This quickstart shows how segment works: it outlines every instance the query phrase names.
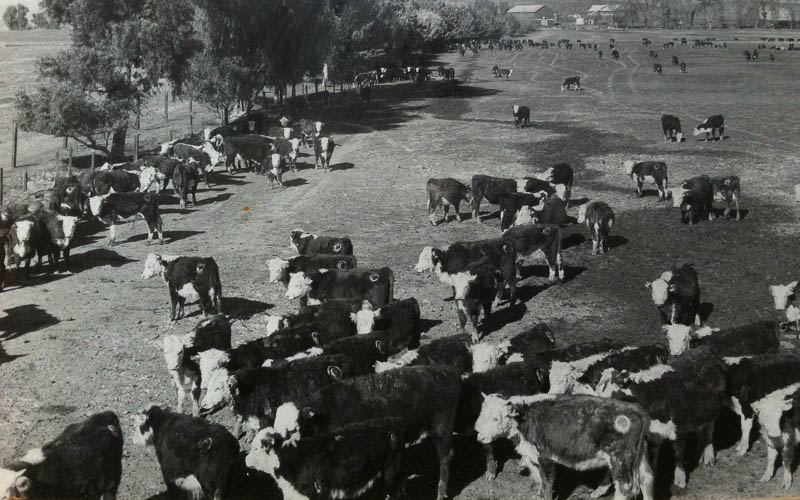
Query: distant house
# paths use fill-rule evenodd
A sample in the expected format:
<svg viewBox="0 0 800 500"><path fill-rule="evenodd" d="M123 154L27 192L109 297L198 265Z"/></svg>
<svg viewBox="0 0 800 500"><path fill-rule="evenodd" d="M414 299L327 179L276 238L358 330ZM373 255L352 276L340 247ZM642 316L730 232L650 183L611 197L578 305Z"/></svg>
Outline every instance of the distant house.
<svg viewBox="0 0 800 500"><path fill-rule="evenodd" d="M590 7L585 18L585 24L614 24L616 21L615 17L621 6L620 4L595 4Z"/></svg>
<svg viewBox="0 0 800 500"><path fill-rule="evenodd" d="M546 26L553 24L556 20L556 14L549 6L538 4L523 4L519 5L515 5L506 12L514 17L519 21L525 23L533 21Z"/></svg>

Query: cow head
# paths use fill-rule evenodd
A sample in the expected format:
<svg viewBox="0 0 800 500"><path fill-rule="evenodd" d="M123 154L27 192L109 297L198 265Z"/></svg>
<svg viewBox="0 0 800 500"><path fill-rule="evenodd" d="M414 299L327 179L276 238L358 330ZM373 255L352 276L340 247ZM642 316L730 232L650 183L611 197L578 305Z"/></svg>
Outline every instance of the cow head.
<svg viewBox="0 0 800 500"><path fill-rule="evenodd" d="M289 124L290 120L287 117L283 116L279 119L279 122L282 128L287 128Z"/></svg>
<svg viewBox="0 0 800 500"><path fill-rule="evenodd" d="M516 117L518 115L519 111L519 105L515 105L517 104L513 105L513 115Z"/></svg>
<svg viewBox="0 0 800 500"><path fill-rule="evenodd" d="M586 203L580 206L577 222L578 224L582 224L586 222L586 214L588 207L588 203Z"/></svg>
<svg viewBox="0 0 800 500"><path fill-rule="evenodd" d="M164 411L159 407L151 404L134 416L134 427L133 442L141 446L148 446L153 445L154 435L154 420L158 419Z"/></svg>
<svg viewBox="0 0 800 500"><path fill-rule="evenodd" d="M287 272L289 267L289 261L278 258L274 258L267 261L267 265L269 274L269 282L274 284L285 280L287 276Z"/></svg>
<svg viewBox="0 0 800 500"><path fill-rule="evenodd" d="M183 338L177 335L168 335L164 337L163 344L163 354L169 371L177 370L181 367L185 348Z"/></svg>
<svg viewBox="0 0 800 500"><path fill-rule="evenodd" d="M166 142L161 144L160 146L159 155L164 156L169 156L171 153L174 147L175 141L169 141L171 142Z"/></svg>
<svg viewBox="0 0 800 500"><path fill-rule="evenodd" d="M484 372L499 365L499 361L508 349L510 343L506 341L499 344L493 344L489 342L482 342L472 345L470 349L472 356L472 371L475 373Z"/></svg>
<svg viewBox="0 0 800 500"><path fill-rule="evenodd" d="M594 391L599 397L611 397L621 392L631 396L631 391L627 387L629 380L627 373L628 372L620 371L614 368L608 368L603 371Z"/></svg>
<svg viewBox="0 0 800 500"><path fill-rule="evenodd" d="M146 258L142 275L142 279L148 279L157 275L163 275L166 268L166 263L162 256L151 252Z"/></svg>
<svg viewBox="0 0 800 500"><path fill-rule="evenodd" d="M302 272L291 273L289 283L285 295L287 299L291 300L306 296L308 295L311 290L313 280Z"/></svg>
<svg viewBox="0 0 800 500"><path fill-rule="evenodd" d="M517 426L515 419L517 416L517 412L510 401L502 398L496 394L487 395L483 394L484 398L479 415L475 423L474 427L477 432L477 440L482 443L489 444L501 437L508 436Z"/></svg>
<svg viewBox="0 0 800 500"><path fill-rule="evenodd" d="M376 319L381 318L381 309L374 310L374 307L369 300L362 300L362 308L357 312L350 315L351 319L356 325L358 334L367 334L373 331Z"/></svg>
<svg viewBox="0 0 800 500"><path fill-rule="evenodd" d="M158 176L158 172L155 167L144 167L144 166L140 168L139 179L140 185L139 192L145 192L150 190L151 186L155 185L157 190L160 186L160 180Z"/></svg>
<svg viewBox="0 0 800 500"><path fill-rule="evenodd" d="M298 243L299 243L301 239L308 238L314 239L316 236L301 229L295 229L290 232L290 248L292 248L299 253Z"/></svg>
<svg viewBox="0 0 800 500"><path fill-rule="evenodd" d="M626 175L631 176L633 175L633 169L636 163L632 160L627 160L623 163L623 167Z"/></svg>
<svg viewBox="0 0 800 500"><path fill-rule="evenodd" d="M289 155L292 160L296 161L297 158L299 153L299 149L301 142L302 141L298 138L292 138L294 139L289 139L289 141L291 145L291 151Z"/></svg>
<svg viewBox="0 0 800 500"><path fill-rule="evenodd" d="M282 157L279 153L273 153L269 155L269 160L272 167L272 172L276 175L281 171L281 167Z"/></svg>
<svg viewBox="0 0 800 500"><path fill-rule="evenodd" d="M689 189L687 189L682 185L668 190L672 193L671 194L673 202L673 208L679 208L689 196L691 192Z"/></svg>
<svg viewBox="0 0 800 500"><path fill-rule="evenodd" d="M203 131L203 136L205 141L209 141L211 139L211 135L212 129L210 128L204 128Z"/></svg>
<svg viewBox="0 0 800 500"><path fill-rule="evenodd" d="M0 468L0 500L4 500L23 499L27 498L32 487L31 480L25 476L26 469L22 469L18 471L8 469Z"/></svg>
<svg viewBox="0 0 800 500"><path fill-rule="evenodd" d="M266 326L266 335L269 336L283 328L287 327L286 319L281 316L277 315L267 315L265 320Z"/></svg>
<svg viewBox="0 0 800 500"><path fill-rule="evenodd" d="M775 285L769 286L769 290L773 298L775 310L785 310L788 304L790 299L794 297L794 293L798 282L794 281L786 285Z"/></svg>
<svg viewBox="0 0 800 500"><path fill-rule="evenodd" d="M32 220L17 220L12 227L15 233L14 235L15 241L13 252L22 259L31 252L32 246L32 235L35 222Z"/></svg>
<svg viewBox="0 0 800 500"><path fill-rule="evenodd" d="M324 123L320 121L316 121L315 123L314 121L314 131L317 136L321 135L322 129L324 125Z"/></svg>
<svg viewBox="0 0 800 500"><path fill-rule="evenodd" d="M230 361L229 355L224 351L213 349L200 352L200 367L202 380L206 382L206 393L201 402L201 414L208 414L219 410L231 401L231 393L229 385L230 374L227 367Z"/></svg>
<svg viewBox="0 0 800 500"><path fill-rule="evenodd" d="M222 156L220 152L215 149L211 142L204 142L202 149L202 152L208 155L209 160L209 164L207 167L213 168L214 167L221 162Z"/></svg>
<svg viewBox="0 0 800 500"><path fill-rule="evenodd" d="M428 271L428 272L432 272L434 269L434 265L432 259L432 255L434 248L430 246L425 246L422 250L419 256L418 261L415 267L415 272L420 273Z"/></svg>
<svg viewBox="0 0 800 500"><path fill-rule="evenodd" d="M692 334L691 327L687 325L675 324L663 326L665 331L667 338L671 355L676 356L681 354L689 349Z"/></svg>
<svg viewBox="0 0 800 500"><path fill-rule="evenodd" d="M246 457L245 462L248 467L261 471L268 474L274 474L274 472L281 464L275 449L284 445L283 440L272 427L267 427L257 432L252 442L250 450Z"/></svg>
<svg viewBox="0 0 800 500"><path fill-rule="evenodd" d="M677 132L676 135L676 141L680 143L680 142L684 142L686 139L683 134L682 132Z"/></svg>
<svg viewBox="0 0 800 500"><path fill-rule="evenodd" d="M660 278L645 284L646 288L651 290L652 299L656 306L661 306L666 302L670 288L670 284L669 282L672 278L672 273L669 271L663 273Z"/></svg>
<svg viewBox="0 0 800 500"><path fill-rule="evenodd" d="M714 130L713 129L706 127L707 123L705 120L704 122L696 126L693 132L693 135L696 136L705 133L707 134L712 132Z"/></svg>
<svg viewBox="0 0 800 500"><path fill-rule="evenodd" d="M462 301L466 299L469 292L470 288L477 278L478 276L468 271L466 271L459 273L452 274L452 280L455 291L455 301Z"/></svg>
<svg viewBox="0 0 800 500"><path fill-rule="evenodd" d="M89 197L89 207L92 215L99 217L102 211L103 202L109 195L113 193L113 187L108 193L104 195L98 195Z"/></svg>
<svg viewBox="0 0 800 500"><path fill-rule="evenodd" d="M54 238L53 243L63 250L64 249L69 248L71 240L74 236L78 218L73 216L58 215L57 220L63 234L63 238Z"/></svg>

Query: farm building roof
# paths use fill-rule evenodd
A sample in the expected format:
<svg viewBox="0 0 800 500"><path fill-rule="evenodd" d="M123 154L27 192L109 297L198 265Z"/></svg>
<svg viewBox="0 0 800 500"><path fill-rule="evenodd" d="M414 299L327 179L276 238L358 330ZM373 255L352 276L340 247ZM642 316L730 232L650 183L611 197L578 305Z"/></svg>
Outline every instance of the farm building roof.
<svg viewBox="0 0 800 500"><path fill-rule="evenodd" d="M532 4L530 5L516 5L508 10L507 13L513 14L514 13L534 13L540 10L545 7L545 5L537 4Z"/></svg>

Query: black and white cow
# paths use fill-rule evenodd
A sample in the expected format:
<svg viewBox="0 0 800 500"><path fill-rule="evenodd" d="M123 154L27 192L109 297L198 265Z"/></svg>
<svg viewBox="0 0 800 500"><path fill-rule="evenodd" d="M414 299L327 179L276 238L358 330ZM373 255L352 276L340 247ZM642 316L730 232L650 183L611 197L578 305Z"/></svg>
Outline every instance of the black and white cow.
<svg viewBox="0 0 800 500"><path fill-rule="evenodd" d="M468 334L457 334L436 339L407 352L396 360L379 362L375 363L375 372L379 373L389 370L406 366L435 365L449 366L457 369L462 373L471 373L473 366L472 343L472 336Z"/></svg>
<svg viewBox="0 0 800 500"><path fill-rule="evenodd" d="M668 183L667 165L663 162L652 161L636 162L627 159L623 164L626 173L636 184L637 197L642 197L643 193L643 186L645 182L655 184L658 191L659 201L667 199Z"/></svg>
<svg viewBox="0 0 800 500"><path fill-rule="evenodd" d="M25 274L26 278L30 278L30 264L32 259L37 256L37 249L40 248L49 236L45 233L37 213L31 215L24 215L15 219L8 232L8 245L11 252L9 259L14 258L18 270L20 262L25 262ZM42 255L40 253L37 267L40 271Z"/></svg>
<svg viewBox="0 0 800 500"><path fill-rule="evenodd" d="M552 500L557 464L581 470L609 467L616 490L616 498L632 498L641 492L645 500L653 500L654 474L649 462L647 439L651 424L649 414L638 404L591 396L546 394L530 396L517 396L505 399L497 395L486 396L475 425L478 441L487 444L503 437L511 440L525 465L538 477L544 500Z"/></svg>
<svg viewBox="0 0 800 500"><path fill-rule="evenodd" d="M120 217L127 218L141 215L147 223L148 229L147 245L151 245L153 233L157 231L160 244L164 244L162 220L159 213L158 194L149 192L141 193L116 193L112 191L105 195L90 197L89 202L91 213L104 223L110 225L109 246L114 244L116 237L116 225Z"/></svg>
<svg viewBox="0 0 800 500"><path fill-rule="evenodd" d="M666 141L670 142L674 140L678 142L682 142L686 139L683 137L680 120L676 116L665 114L661 114L661 120L662 128Z"/></svg>
<svg viewBox="0 0 800 500"><path fill-rule="evenodd" d="M310 255L301 255L290 258L286 260L278 258L274 258L267 261L267 265L270 283L281 283L287 288L292 273L302 272L318 271L321 269L330 269L349 270L356 269L357 265L357 261L355 257L351 255L333 254L314 254Z"/></svg>
<svg viewBox="0 0 800 500"><path fill-rule="evenodd" d="M282 176L286 169L286 165L284 157L280 154L275 152L269 152L262 162L262 173L266 173L271 188L274 188L276 183L279 188L283 188Z"/></svg>
<svg viewBox="0 0 800 500"><path fill-rule="evenodd" d="M446 224L448 217L448 213L451 206L454 208L457 222L461 222L461 216L459 210L461 200L471 203L473 198L471 188L465 185L456 179L448 178L439 179L431 178L426 182L427 196L427 208L431 224L435 226L435 211L440 205L443 211L444 221Z"/></svg>
<svg viewBox="0 0 800 500"><path fill-rule="evenodd" d="M701 133L705 133L705 140L707 143L710 133L712 140L716 140L716 135L719 131L719 139L724 140L724 119L723 115L713 115L708 118L695 127L693 134L696 136L700 135Z"/></svg>
<svg viewBox="0 0 800 500"><path fill-rule="evenodd" d="M99 171L92 172L90 179L90 192L86 194L94 196L107 194L111 190L118 193L138 191L141 187L139 175L123 170Z"/></svg>
<svg viewBox="0 0 800 500"><path fill-rule="evenodd" d="M324 126L324 123L320 121L313 121L306 119L302 119L294 125L294 134L300 137L305 145L309 147L313 146L313 139L318 137L322 134L322 130Z"/></svg>
<svg viewBox="0 0 800 500"><path fill-rule="evenodd" d="M151 253L146 257L142 278L147 279L159 275L168 285L170 296L171 310L170 321L179 320L183 315L184 305L187 301L192 302L199 301L201 312L205 315L214 311L222 315L222 288L217 264L212 257L167 256Z"/></svg>
<svg viewBox="0 0 800 500"><path fill-rule="evenodd" d="M671 61L673 65L677 65L679 64L679 60L677 56L673 55L671 59Z"/></svg>
<svg viewBox="0 0 800 500"><path fill-rule="evenodd" d="M231 479L238 465L239 445L237 441L225 427L203 419L171 412L154 405L150 405L135 416L134 442L143 446L151 446L155 449L163 477L170 497L212 498L219 499L226 498Z"/></svg>
<svg viewBox="0 0 800 500"><path fill-rule="evenodd" d="M680 207L681 211L681 222L688 223L691 227L696 221L700 221L708 217L708 221L713 219L713 203L714 197L713 190L713 186L708 176L704 175L700 175L683 181L680 185L672 189L673 207Z"/></svg>
<svg viewBox="0 0 800 500"><path fill-rule="evenodd" d="M735 206L736 212L736 220L740 220L739 200L740 196L740 181L738 176L730 175L729 176L715 177L710 178L713 192L713 197L714 201L727 203L722 216L727 216L733 206Z"/></svg>
<svg viewBox="0 0 800 500"><path fill-rule="evenodd" d="M537 193L505 192L501 196L498 204L500 208L500 217L501 221L500 226L501 231L504 231L513 225L521 225L526 217L530 219L532 211L537 209L542 210L547 199L547 195L541 192Z"/></svg>
<svg viewBox="0 0 800 500"><path fill-rule="evenodd" d="M235 168L235 161L237 156L252 166L252 170L255 171L254 161L260 163L264 161L268 153L272 148L273 141L269 137L257 135L245 135L241 136L231 136L224 138L221 144L224 149L226 157L226 169L231 173Z"/></svg>
<svg viewBox="0 0 800 500"><path fill-rule="evenodd" d="M618 50L614 49L612 51L612 59L614 60L618 60L619 58L619 54Z"/></svg>
<svg viewBox="0 0 800 500"><path fill-rule="evenodd" d="M68 272L70 267L70 249L71 241L74 236L77 223L77 217L60 215L47 209L43 209L37 213L37 223L41 226L39 231L42 237L38 239L37 252L41 260L42 255L48 255L49 259L52 264L52 270L59 269L59 259L63 253L64 268L63 270Z"/></svg>
<svg viewBox="0 0 800 500"><path fill-rule="evenodd" d="M563 92L567 90L581 90L580 81L580 76L572 76L574 77L569 77L564 80L561 86L561 91Z"/></svg>
<svg viewBox="0 0 800 500"><path fill-rule="evenodd" d="M497 73L496 77L504 77L508 80L510 76L513 72L513 69L499 69L498 73Z"/></svg>
<svg viewBox="0 0 800 500"><path fill-rule="evenodd" d="M524 106L515 104L513 107L512 113L513 115L515 128L523 127L523 128L528 126L530 118L530 109L528 106Z"/></svg>
<svg viewBox="0 0 800 500"><path fill-rule="evenodd" d="M200 180L200 173L194 163L180 163L174 170L172 178L175 192L178 196L180 201L180 207L185 209L189 193L192 197L192 205L197 206L196 195L196 190Z"/></svg>
<svg viewBox="0 0 800 500"><path fill-rule="evenodd" d="M287 140L291 138L292 133L292 129L288 127L274 126L270 126L268 130L267 136L272 138L276 141L281 138L285 139Z"/></svg>
<svg viewBox="0 0 800 500"><path fill-rule="evenodd" d="M535 174L536 178L546 181L552 185L555 190L556 196L563 200L568 207L574 180L574 172L571 166L565 163L559 163L539 174Z"/></svg>
<svg viewBox="0 0 800 500"><path fill-rule="evenodd" d="M277 138L272 146L272 150L268 153L279 154L285 161L288 159L295 173L297 170L297 159L299 155L299 147L302 139L297 138ZM264 170L263 163L262 165L262 171ZM286 130L291 130L287 128Z"/></svg>
<svg viewBox="0 0 800 500"><path fill-rule="evenodd" d="M158 191L166 189L170 180L172 179L176 168L183 162L178 159L160 155L156 155L148 158L145 160L147 165L156 169L157 171L157 176L160 182Z"/></svg>
<svg viewBox="0 0 800 500"><path fill-rule="evenodd" d="M524 223L529 223L564 226L575 222L575 218L568 216L566 211L568 203L559 198L555 197L546 200L540 205L526 209L527 213L517 218L517 224Z"/></svg>
<svg viewBox="0 0 800 500"><path fill-rule="evenodd" d="M658 75L662 74L662 69L663 71L662 65L659 63L654 63L653 66L653 72L660 74Z"/></svg>
<svg viewBox="0 0 800 500"><path fill-rule="evenodd" d="M502 294L503 273L494 266L486 257L468 264L465 270L453 276L453 283L455 294L455 300L460 329L464 331L466 325L470 324L473 342L479 342L481 332L485 334L488 333L490 315L493 302L499 302L499 298Z"/></svg>
<svg viewBox="0 0 800 500"><path fill-rule="evenodd" d="M394 499L400 497L405 481L402 465L405 451L402 421L394 417L368 420L340 427L330 433L298 439L293 435L288 438L279 435L271 428L263 429L257 433L245 461L248 466L267 473L274 477L285 498L357 498L369 491L380 490L385 498Z"/></svg>
<svg viewBox="0 0 800 500"><path fill-rule="evenodd" d="M268 335L285 328L306 328L310 332L313 343L319 346L339 338L357 334L357 324L352 319L352 315L362 304L354 301L334 300L317 305L303 307L299 313L280 316L268 316L266 321Z"/></svg>
<svg viewBox="0 0 800 500"><path fill-rule="evenodd" d="M665 328L671 355L678 355L691 348L706 345L712 347L718 355L728 358L732 358L756 354L771 353L777 353L779 349L779 332L776 323L772 321L762 321L747 325L727 328L723 330L713 329L706 326L693 331L689 325L673 324Z"/></svg>
<svg viewBox="0 0 800 500"><path fill-rule="evenodd" d="M352 243L348 237L341 237L319 236L305 231L301 229L295 229L290 232L290 247L296 250L300 255L321 254L332 254L353 255L353 250Z"/></svg>
<svg viewBox="0 0 800 500"><path fill-rule="evenodd" d="M376 330L387 332L391 349L395 350L399 346L414 349L419 347L422 330L420 308L418 301L412 297L393 301L375 310L370 302L363 302L361 310L350 315L351 319L356 323L357 334L365 334Z"/></svg>
<svg viewBox="0 0 800 500"><path fill-rule="evenodd" d="M32 448L22 457L0 467L0 498L6 499L43 498L101 498L105 500L115 499L122 472L123 435L117 415L110 411L92 415L80 422L68 425L56 438L39 448Z"/></svg>
<svg viewBox="0 0 800 500"><path fill-rule="evenodd" d="M561 229L555 225L529 224L510 228L502 234L502 240L509 242L513 245L516 257L516 276L521 277L522 261L530 257L540 249L543 253L549 269L548 281L553 284L558 280L563 280L565 276L563 266L561 235Z"/></svg>
<svg viewBox="0 0 800 500"><path fill-rule="evenodd" d="M692 264L686 264L682 266L665 272L657 279L644 285L651 290L652 299L658 309L662 325L682 324L683 325L700 324L699 310L700 306L700 292L697 273Z"/></svg>
<svg viewBox="0 0 800 500"><path fill-rule="evenodd" d="M686 66L687 66L685 62L680 62L679 65L679 71L682 73L686 73Z"/></svg>
<svg viewBox="0 0 800 500"><path fill-rule="evenodd" d="M753 405L754 411L758 412L760 421L761 435L767 446L767 460L766 469L759 481L764 482L769 481L775 474L776 464L779 454L783 462L783 478L782 485L784 489L789 489L792 484L792 465L794 461L794 455L800 433L800 383L796 383L774 391Z"/></svg>
<svg viewBox="0 0 800 500"><path fill-rule="evenodd" d="M569 388L569 393L580 394L597 395L596 389L606 370L612 369L632 373L640 372L659 364L666 364L670 358L669 349L660 343L613 351L588 365L583 372L574 381Z"/></svg>
<svg viewBox="0 0 800 500"><path fill-rule="evenodd" d="M42 202L45 208L66 216L83 216L87 211L87 204L88 198L82 190L82 188L76 177L73 176L65 178L57 178L54 182L53 188L46 190L46 196L43 197Z"/></svg>
<svg viewBox="0 0 800 500"><path fill-rule="evenodd" d="M800 308L797 307L795 290L798 283L796 280L786 285L770 285L768 289L773 298L775 310L781 311L785 310L786 314L787 322L781 324L781 329L790 329L794 324L796 331L800 332Z"/></svg>
<svg viewBox="0 0 800 500"><path fill-rule="evenodd" d="M360 300L368 300L373 306L380 307L392 301L394 288L394 273L387 267L377 269L357 270L327 270L292 273L285 295L288 300L307 298L309 304L313 304L337 299Z"/></svg>
<svg viewBox="0 0 800 500"><path fill-rule="evenodd" d="M320 168L329 171L331 170L330 161L335 147L335 143L330 137L322 136L315 136L313 142L315 157L315 169Z"/></svg>
<svg viewBox="0 0 800 500"><path fill-rule="evenodd" d="M483 342L475 345L471 348L473 363L472 372L483 372L496 367L529 359L542 352L555 349L555 335L546 323L539 323L524 329L520 332L506 340L498 343Z"/></svg>
<svg viewBox="0 0 800 500"><path fill-rule="evenodd" d="M602 255L608 248L608 238L615 221L615 216L613 211L609 205L601 201L595 201L581 206L577 220L578 224L585 224L592 236L592 255L596 255L599 251Z"/></svg>
<svg viewBox="0 0 800 500"><path fill-rule="evenodd" d="M479 210L481 201L485 198L489 203L498 204L505 193L514 193L518 191L518 183L516 180L482 175L478 174L473 176L471 180L472 200L472 216L477 223L481 223Z"/></svg>

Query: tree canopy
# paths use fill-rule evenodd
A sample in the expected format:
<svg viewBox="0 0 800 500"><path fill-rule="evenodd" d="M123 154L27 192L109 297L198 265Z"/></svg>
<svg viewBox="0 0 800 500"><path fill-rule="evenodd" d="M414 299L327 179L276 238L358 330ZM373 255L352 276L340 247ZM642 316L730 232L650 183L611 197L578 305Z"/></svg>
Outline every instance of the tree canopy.
<svg viewBox="0 0 800 500"><path fill-rule="evenodd" d="M3 22L5 23L9 30L23 30L27 28L28 24L27 14L29 9L21 3L16 5L9 5L3 13Z"/></svg>

